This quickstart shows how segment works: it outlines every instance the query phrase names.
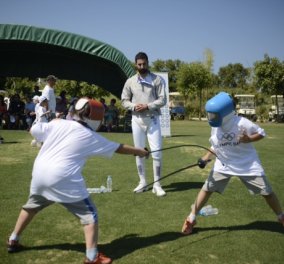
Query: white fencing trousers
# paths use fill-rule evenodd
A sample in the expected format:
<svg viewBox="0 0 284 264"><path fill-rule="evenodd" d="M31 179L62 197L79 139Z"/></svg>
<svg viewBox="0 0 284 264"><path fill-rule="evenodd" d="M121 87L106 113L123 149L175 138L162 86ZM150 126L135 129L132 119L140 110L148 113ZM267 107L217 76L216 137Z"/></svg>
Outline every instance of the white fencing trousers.
<svg viewBox="0 0 284 264"><path fill-rule="evenodd" d="M161 131L160 120L158 116L146 117L140 117L133 115L132 118L132 129L134 145L136 147L145 148L146 144L146 136L148 141L151 152L152 151L158 150L162 148L162 140ZM153 159L153 167L154 181L160 180L161 172L161 166L162 154L160 150L151 154ZM145 158L141 158L137 156L136 161L137 168L140 180L140 183L146 184L145 162ZM155 184L159 186L159 183Z"/></svg>

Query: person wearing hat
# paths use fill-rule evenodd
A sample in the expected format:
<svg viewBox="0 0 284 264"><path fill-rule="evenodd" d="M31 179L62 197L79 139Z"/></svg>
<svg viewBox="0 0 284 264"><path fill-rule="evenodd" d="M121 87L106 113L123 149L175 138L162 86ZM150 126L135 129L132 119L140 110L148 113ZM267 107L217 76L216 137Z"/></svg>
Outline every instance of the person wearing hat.
<svg viewBox="0 0 284 264"><path fill-rule="evenodd" d="M46 97L48 101L48 108L50 112L51 113L50 118L51 119L55 118L56 110L56 99L54 90L57 79L54 75L48 75L46 79L46 83L47 83L42 92L42 95Z"/></svg>
<svg viewBox="0 0 284 264"><path fill-rule="evenodd" d="M39 103L37 104L36 111L36 116L35 123L40 122L48 122L48 119L50 112L48 109L48 102L47 98L43 95L39 97Z"/></svg>
<svg viewBox="0 0 284 264"><path fill-rule="evenodd" d="M19 242L20 235L38 212L52 204L57 203L62 205L75 216L79 218L84 230L86 247L86 256L84 262L86 264L108 264L112 262L111 258L107 257L98 251L98 213L96 207L89 194L82 174L83 168L88 158L94 156L102 156L110 158L116 153L133 155L143 157L147 157L150 153L142 148L136 148L132 146L111 141L103 137L96 132L100 125L104 115L104 110L103 106L100 102L86 98L80 98L75 106L76 121L71 121L63 119L55 119L47 123L37 122L30 130L31 134L38 140L44 142L35 160L33 168L29 199L25 205L23 206L13 231L7 242L7 249L9 253L17 252L23 248ZM58 239L64 239L62 236Z"/></svg>
<svg viewBox="0 0 284 264"><path fill-rule="evenodd" d="M35 111L36 117L33 123L33 125L34 125L39 122L47 123L49 118L50 111L46 110L48 109L48 102L46 97L44 96L39 96L37 105L35 107ZM31 142L31 146L36 147L34 146L40 147L42 146L42 142L37 140L34 138Z"/></svg>

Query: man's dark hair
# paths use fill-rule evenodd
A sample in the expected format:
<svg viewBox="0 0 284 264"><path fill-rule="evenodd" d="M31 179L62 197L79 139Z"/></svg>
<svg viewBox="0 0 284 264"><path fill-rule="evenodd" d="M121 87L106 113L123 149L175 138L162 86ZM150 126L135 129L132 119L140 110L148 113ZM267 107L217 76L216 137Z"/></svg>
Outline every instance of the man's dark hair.
<svg viewBox="0 0 284 264"><path fill-rule="evenodd" d="M148 63L148 58L147 54L143 52L139 52L135 57L135 61L136 63L138 59L142 59L147 60Z"/></svg>

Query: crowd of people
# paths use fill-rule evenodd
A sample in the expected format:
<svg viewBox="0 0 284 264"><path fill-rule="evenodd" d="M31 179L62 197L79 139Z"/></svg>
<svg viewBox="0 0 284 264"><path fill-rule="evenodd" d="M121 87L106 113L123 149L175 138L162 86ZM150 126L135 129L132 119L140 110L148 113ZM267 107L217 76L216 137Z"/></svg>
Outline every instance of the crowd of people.
<svg viewBox="0 0 284 264"><path fill-rule="evenodd" d="M61 91L56 97L54 89L56 82L56 77L50 74L46 79L46 85L42 91L40 91L39 86L35 84L33 92L22 97L18 93L14 94L9 97L5 97L0 94L0 128L14 130L30 130L32 125L38 120L43 119L36 116L40 97L43 96L47 99L47 104L44 108L46 112L45 117L48 121L54 118L73 119L74 110L74 106L78 99L76 96L68 100L66 91ZM119 119L119 111L116 105L116 99L112 98L109 105L105 104L105 98L100 99L105 107L105 113L102 125L102 131L106 131L111 132L117 130Z"/></svg>
<svg viewBox="0 0 284 264"><path fill-rule="evenodd" d="M54 76L48 76L47 80L47 84L42 93L36 84L34 90L31 94L27 94L22 97L17 93L10 96L11 98L0 95L0 125L2 129L23 130L27 130L29 131L32 125L37 119L36 109L39 102L40 97L44 95L48 102L48 103L45 107L47 112L46 116L47 120L57 117L65 118L68 114L68 109L70 104L65 96L67 92L63 91L59 95L55 97L54 93L54 89L50 90L45 88L50 86L51 79L55 85Z"/></svg>

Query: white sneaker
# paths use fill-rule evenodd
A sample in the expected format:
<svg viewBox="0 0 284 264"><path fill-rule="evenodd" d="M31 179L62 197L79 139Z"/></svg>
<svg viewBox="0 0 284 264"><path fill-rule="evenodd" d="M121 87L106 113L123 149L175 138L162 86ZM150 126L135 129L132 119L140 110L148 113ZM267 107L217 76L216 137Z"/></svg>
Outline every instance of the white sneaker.
<svg viewBox="0 0 284 264"><path fill-rule="evenodd" d="M152 192L158 196L159 197L167 195L166 194L166 193L162 188L161 186L153 186Z"/></svg>
<svg viewBox="0 0 284 264"><path fill-rule="evenodd" d="M37 143L37 142L34 138L31 142L31 146L34 147L36 147Z"/></svg>
<svg viewBox="0 0 284 264"><path fill-rule="evenodd" d="M144 192L148 190L147 186L146 188L147 184L146 183L142 183L140 182L137 187L132 191L135 193L140 193Z"/></svg>

